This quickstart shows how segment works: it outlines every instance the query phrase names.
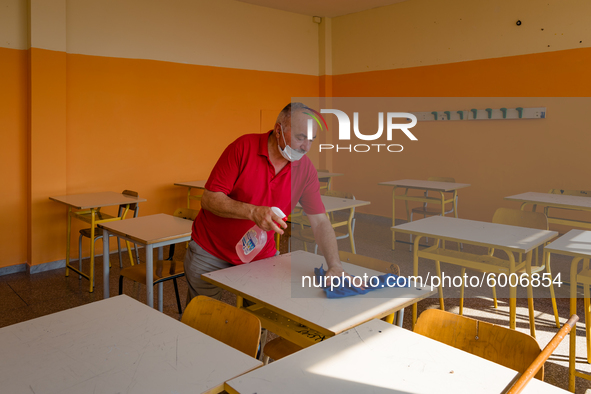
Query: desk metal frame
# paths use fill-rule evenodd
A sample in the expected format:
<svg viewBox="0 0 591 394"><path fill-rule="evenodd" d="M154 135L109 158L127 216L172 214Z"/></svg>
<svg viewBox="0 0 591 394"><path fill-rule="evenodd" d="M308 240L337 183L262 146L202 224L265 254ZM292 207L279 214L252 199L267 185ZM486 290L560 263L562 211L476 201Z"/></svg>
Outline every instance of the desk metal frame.
<svg viewBox="0 0 591 394"><path fill-rule="evenodd" d="M69 277L69 270L76 272L80 276L89 280L89 291L91 294L94 290L94 239L96 226L100 224L116 221L120 221L127 213L131 204L147 201L146 199L135 197L125 195L121 193L111 192L100 192L75 195L69 195L49 198L54 201L68 205L67 216L66 270L66 277ZM71 231L71 224L72 218L78 219L82 221L90 224L91 233L90 238L90 271L89 275L82 272L80 268L73 267L70 263ZM122 205L126 205L125 209L121 217L115 217L101 213L99 208ZM108 235L104 235L103 242L108 244ZM109 249L107 248L106 257L109 253ZM127 244L128 251L131 247Z"/></svg>
<svg viewBox="0 0 591 394"><path fill-rule="evenodd" d="M591 230L591 222L557 217L549 216L549 208L557 208L587 212L591 212L591 197L585 197L547 193L529 192L511 196L504 198L507 200L522 202L520 209L523 211L528 204L532 204L532 210L536 211L537 205L544 206L544 212L548 218L548 224L554 224L563 225Z"/></svg>
<svg viewBox="0 0 591 394"><path fill-rule="evenodd" d="M494 273L505 273L509 275L525 268L527 274L531 278L531 265L533 250L556 236L557 232L544 230L537 230L506 225L453 218L437 216L405 224L396 227L397 231L416 236L413 245L413 275L418 276L419 257L435 261L437 275L441 277L440 262L443 262L486 272L492 272L489 266L494 265L499 267ZM514 245L509 246L493 240L488 241L478 234L479 231L485 232L489 229L501 229L506 227L508 232L517 229L524 235L532 237L537 236L526 244L520 245L516 238ZM441 241L448 241L471 244L501 250L507 255L507 260L488 255L477 255L460 251L453 251L440 246ZM511 286L509 290L510 296L510 329L516 329L516 287ZM442 228L456 229L469 226L474 239L468 239L452 235L448 235L438 230ZM530 282L528 282L527 294L528 298L530 329L531 335L535 338L535 326L533 310L533 290ZM419 241L424 236L437 238L435 245L419 251ZM440 308L444 310L443 288L440 284L439 291ZM525 260L516 262L513 252L525 254ZM413 304L413 329L417 318L417 307ZM414 227L424 228L426 226L439 229L434 231L414 229Z"/></svg>
<svg viewBox="0 0 591 394"><path fill-rule="evenodd" d="M457 200L457 190L471 185L467 184L416 180L400 180L380 183L378 185L393 187L392 194L392 227L396 227L395 218L395 214L396 200L404 200L407 216L407 222L410 222L410 211L408 203L410 201L425 203L437 203L441 205L441 215L445 216L445 205L449 203L453 204L454 217L458 219ZM408 195L409 190L418 190L439 192L439 198L424 196L414 196ZM395 236L395 231L392 231L392 250L395 250L396 237ZM404 193L400 195L395 194L398 188L405 188ZM451 198L446 198L445 193L452 193ZM405 241L397 241L405 243Z"/></svg>
<svg viewBox="0 0 591 394"><path fill-rule="evenodd" d="M591 272L590 268L591 248L591 231L571 230L566 234L545 247L545 253L549 255L553 253L574 257L571 263L570 276L570 316L577 314L577 284L582 282L584 289L584 309L586 329L587 362L591 363L591 321L591 305L590 298ZM587 380L591 380L591 375L576 370L576 327L570 331L569 354L569 391L575 392L575 378L579 377ZM580 262L584 262L583 263L581 272L578 268Z"/></svg>
<svg viewBox="0 0 591 394"><path fill-rule="evenodd" d="M109 254L105 251L109 250L108 234L113 234L127 241L133 242L145 246L146 254L146 277L147 303L149 307L154 307L153 278L153 249L157 247L159 260L163 260L163 247L168 245L190 241L191 237L190 226L188 233L172 235L168 237L158 240L149 240L141 239L131 234L126 234L109 228L104 226L101 226L105 234L105 241L103 244L104 259L103 268L104 292L103 299L109 298L110 287L109 286ZM158 308L161 313L163 310L163 282L157 283L158 289ZM148 216L132 219L128 219L129 221L148 218ZM163 214L152 215L153 216L171 216ZM179 218L174 218L180 220L186 220Z"/></svg>

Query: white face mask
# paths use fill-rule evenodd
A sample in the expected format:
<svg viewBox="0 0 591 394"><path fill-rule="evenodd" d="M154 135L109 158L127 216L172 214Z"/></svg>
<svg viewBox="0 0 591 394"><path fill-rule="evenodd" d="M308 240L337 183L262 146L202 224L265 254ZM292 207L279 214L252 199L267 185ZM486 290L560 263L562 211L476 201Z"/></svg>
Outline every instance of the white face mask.
<svg viewBox="0 0 591 394"><path fill-rule="evenodd" d="M278 143L278 147L281 155L287 160L291 162L300 160L300 159L306 154L299 151L295 150L288 145L285 139L281 123L280 126L283 139L285 143L285 149L281 149L279 142Z"/></svg>

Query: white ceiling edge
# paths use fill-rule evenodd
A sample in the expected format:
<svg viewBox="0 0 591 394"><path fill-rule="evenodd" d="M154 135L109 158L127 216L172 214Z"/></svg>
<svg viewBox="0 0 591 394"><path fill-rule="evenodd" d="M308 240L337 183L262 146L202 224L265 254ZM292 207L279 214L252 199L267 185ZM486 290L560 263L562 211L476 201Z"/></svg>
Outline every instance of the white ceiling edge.
<svg viewBox="0 0 591 394"><path fill-rule="evenodd" d="M345 15L402 2L407 0L311 0L299 0L295 1L279 0L237 0L242 2L304 15L325 17L332 18Z"/></svg>

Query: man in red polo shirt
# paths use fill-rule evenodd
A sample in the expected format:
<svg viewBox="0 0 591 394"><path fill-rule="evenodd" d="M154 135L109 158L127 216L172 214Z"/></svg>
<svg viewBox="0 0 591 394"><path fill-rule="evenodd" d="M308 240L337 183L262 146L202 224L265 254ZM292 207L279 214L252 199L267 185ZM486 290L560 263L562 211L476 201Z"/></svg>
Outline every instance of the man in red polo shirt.
<svg viewBox="0 0 591 394"><path fill-rule="evenodd" d="M306 154L310 150L312 143L307 134L307 121L312 110L300 103L294 103L286 106L278 116L274 129L267 133L241 136L226 148L216 164L206 184L201 202L202 208L193 225L192 236L185 258L185 269L191 299L200 294L220 299L221 289L200 279L201 274L243 263L235 252L235 245L255 223L262 229L268 232L267 243L255 258L257 260L273 256L277 253L272 232L282 234L287 225L283 220L272 212L271 207L276 206L287 214L299 203L307 214L317 242L321 249L328 265L327 276L341 276L343 272L339 257L334 231L327 217L320 197L317 171ZM317 132L317 126L314 122L314 139Z"/></svg>

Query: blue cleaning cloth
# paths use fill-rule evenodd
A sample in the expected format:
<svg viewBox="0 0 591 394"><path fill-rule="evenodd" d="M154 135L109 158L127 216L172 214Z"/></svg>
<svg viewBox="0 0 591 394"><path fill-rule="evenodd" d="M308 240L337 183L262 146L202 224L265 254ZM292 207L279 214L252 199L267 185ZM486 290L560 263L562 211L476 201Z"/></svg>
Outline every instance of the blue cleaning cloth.
<svg viewBox="0 0 591 394"><path fill-rule="evenodd" d="M349 280L345 280L345 283L340 283L340 286L331 288L331 284L330 280L327 280L327 286L322 288L326 294L327 298L340 298L362 294L364 294L377 289L388 287L410 287L410 282L409 284L405 277L398 281L399 276L391 274L385 274L376 277L380 280L375 287L371 285L376 284L375 279L371 281L369 279L367 284L364 284L364 289L359 288L352 285ZM323 265L319 268L315 268L314 271L317 283L324 283L325 271ZM393 278L389 280L389 282L387 278Z"/></svg>

